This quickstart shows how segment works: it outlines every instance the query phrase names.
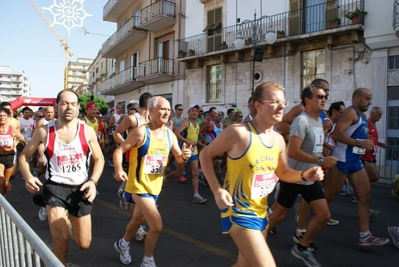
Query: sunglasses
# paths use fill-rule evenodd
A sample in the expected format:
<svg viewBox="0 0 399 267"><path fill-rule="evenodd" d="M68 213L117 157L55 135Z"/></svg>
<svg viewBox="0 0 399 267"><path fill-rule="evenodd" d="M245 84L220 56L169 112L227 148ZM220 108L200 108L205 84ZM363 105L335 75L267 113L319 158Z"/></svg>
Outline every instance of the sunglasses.
<svg viewBox="0 0 399 267"><path fill-rule="evenodd" d="M244 117L241 115L242 116L237 116L240 118Z"/></svg>
<svg viewBox="0 0 399 267"><path fill-rule="evenodd" d="M203 110L199 110L199 112L205 112Z"/></svg>
<svg viewBox="0 0 399 267"><path fill-rule="evenodd" d="M183 109L178 109L178 111L183 111Z"/></svg>
<svg viewBox="0 0 399 267"><path fill-rule="evenodd" d="M328 96L326 95L318 94L320 95L316 95L312 97L316 97L321 100L324 98L326 99L324 100L328 100Z"/></svg>
<svg viewBox="0 0 399 267"><path fill-rule="evenodd" d="M44 116L36 116L39 118L44 118Z"/></svg>

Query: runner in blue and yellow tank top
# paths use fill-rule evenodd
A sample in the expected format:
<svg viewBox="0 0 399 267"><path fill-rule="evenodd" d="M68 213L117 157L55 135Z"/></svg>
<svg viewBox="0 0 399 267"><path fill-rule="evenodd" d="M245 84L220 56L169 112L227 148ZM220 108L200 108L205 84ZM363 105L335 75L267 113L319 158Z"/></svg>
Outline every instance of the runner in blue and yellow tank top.
<svg viewBox="0 0 399 267"><path fill-rule="evenodd" d="M156 201L162 187L163 175L165 171L169 152L170 150L178 163L182 164L190 158L191 154L191 146L184 144L182 150L179 148L176 136L172 134L164 125L168 120L170 112L170 103L163 97L157 96L149 99L147 104L149 115L152 118L150 122L135 129L129 134L127 138L114 152L115 179L119 181L127 181L125 196L129 202L134 202L136 205L132 213L131 219L127 226L123 237L114 243L114 248L120 254L119 257L123 264L129 264L132 260L129 250L129 243L134 236L142 222L146 220L150 227L145 241L144 252L145 255L141 264L143 266L155 266L155 262L153 256L155 246L159 235L162 230L162 220L156 205ZM122 166L122 156L127 150L131 150L129 176L127 175Z"/></svg>
<svg viewBox="0 0 399 267"><path fill-rule="evenodd" d="M201 151L200 158L203 171L211 189L215 196L215 201L222 213L223 232L231 235L239 251L237 266L275 266L275 262L265 239L268 221L267 216L267 195L272 191L277 179L274 173L283 181L295 183L305 180L315 181L322 180L324 175L320 167L314 167L302 172L289 169L285 154L285 142L281 135L273 130L273 126L282 119L287 103L285 99L283 87L273 82L267 82L259 85L253 95L252 108L255 116L251 122L231 125L221 132L219 136ZM227 174L223 189L220 185L213 168L213 157L227 152L228 159L227 166Z"/></svg>

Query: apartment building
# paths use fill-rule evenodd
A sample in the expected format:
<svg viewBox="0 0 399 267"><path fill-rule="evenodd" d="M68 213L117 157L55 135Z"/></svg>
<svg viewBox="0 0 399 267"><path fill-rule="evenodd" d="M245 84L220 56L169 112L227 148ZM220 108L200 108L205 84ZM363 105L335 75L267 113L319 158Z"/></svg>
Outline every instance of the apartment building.
<svg viewBox="0 0 399 267"><path fill-rule="evenodd" d="M93 59L82 58L78 58L76 62L69 62L68 64L67 75L67 89L70 89L75 91L79 94L83 94L89 92L87 88L88 84L88 70L93 61Z"/></svg>
<svg viewBox="0 0 399 267"><path fill-rule="evenodd" d="M147 91L157 95L161 95L168 99L172 104L182 100L181 93L184 89L182 79L184 71L180 62L176 59L180 40L185 36L184 28L185 13L185 1L163 0L158 1L142 0L109 0L103 8L103 20L116 23L116 31L102 46L102 57L113 60L112 73L98 86L98 90L104 95L113 95L115 99L115 105L120 104L124 106L130 101L137 100L142 93Z"/></svg>
<svg viewBox="0 0 399 267"><path fill-rule="evenodd" d="M14 100L19 97L24 96L31 96L31 88L29 83L28 78L24 71L15 70L8 66L0 66L0 102L6 101L9 102Z"/></svg>

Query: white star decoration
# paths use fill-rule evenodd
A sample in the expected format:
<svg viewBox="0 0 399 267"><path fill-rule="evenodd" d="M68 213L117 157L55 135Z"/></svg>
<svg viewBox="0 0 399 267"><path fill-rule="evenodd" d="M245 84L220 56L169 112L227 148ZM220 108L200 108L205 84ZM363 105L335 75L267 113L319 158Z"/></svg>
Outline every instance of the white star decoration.
<svg viewBox="0 0 399 267"><path fill-rule="evenodd" d="M94 16L87 13L83 8L83 4L84 0L62 0L57 5L56 0L53 0L53 4L47 8L43 7L44 10L48 10L53 16L53 22L51 26L57 25L56 24L64 26L67 30L70 36L70 30L76 27L80 27L83 28L83 20L87 17Z"/></svg>

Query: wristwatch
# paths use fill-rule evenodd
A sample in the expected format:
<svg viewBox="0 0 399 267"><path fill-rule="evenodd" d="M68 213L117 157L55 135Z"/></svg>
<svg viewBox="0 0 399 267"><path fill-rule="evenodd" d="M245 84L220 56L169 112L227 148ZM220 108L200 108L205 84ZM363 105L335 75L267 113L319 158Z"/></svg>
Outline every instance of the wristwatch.
<svg viewBox="0 0 399 267"><path fill-rule="evenodd" d="M317 163L319 166L322 166L324 162L324 157L319 157Z"/></svg>
<svg viewBox="0 0 399 267"><path fill-rule="evenodd" d="M356 140L356 147L361 147L362 145L362 141L358 140Z"/></svg>

